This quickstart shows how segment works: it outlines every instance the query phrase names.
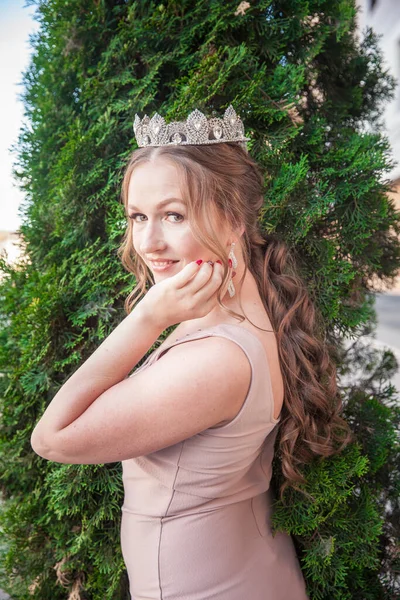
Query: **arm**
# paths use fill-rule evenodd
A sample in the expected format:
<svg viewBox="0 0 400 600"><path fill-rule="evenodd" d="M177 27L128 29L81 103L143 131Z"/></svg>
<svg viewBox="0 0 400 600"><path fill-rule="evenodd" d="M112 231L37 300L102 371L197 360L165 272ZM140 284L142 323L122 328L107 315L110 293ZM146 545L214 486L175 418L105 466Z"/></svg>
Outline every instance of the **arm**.
<svg viewBox="0 0 400 600"><path fill-rule="evenodd" d="M116 328L102 343L94 352L63 385L54 397L34 429L31 438L31 444L33 448L40 448L45 441L78 419L98 397L111 387L125 379L158 338L163 330L153 319L149 318L140 302L136 307Z"/></svg>
<svg viewBox="0 0 400 600"><path fill-rule="evenodd" d="M180 322L205 316L216 304L218 290L221 286L222 276L222 266L216 263L214 269L206 262L201 267L195 262L190 262L179 273L151 287L145 297L74 374L67 381L58 392L49 405L32 433L31 444L36 453L42 456L54 455L52 448L63 446L61 453L64 457L67 446L73 451L76 438L72 441L71 431L75 433L80 441L89 441L92 446L104 434L104 427L110 426L109 402L115 395L118 399L114 410L121 411L121 391L131 387L131 383L135 378L126 378L129 373L154 343L165 328ZM133 416L128 397L121 416L122 423L121 427L132 426L127 422L127 416ZM94 422L93 437L89 440L87 422ZM131 437L131 429L125 434ZM115 431L111 431L111 437L115 436Z"/></svg>
<svg viewBox="0 0 400 600"><path fill-rule="evenodd" d="M251 376L251 366L242 348L232 341L222 337L208 336L198 339L187 339L169 348L160 359L153 362L149 367L118 383L100 395L83 414L72 423L50 438L46 438L37 449L38 454L49 461L70 464L101 464L126 460L149 454L182 441L236 416L250 390Z"/></svg>

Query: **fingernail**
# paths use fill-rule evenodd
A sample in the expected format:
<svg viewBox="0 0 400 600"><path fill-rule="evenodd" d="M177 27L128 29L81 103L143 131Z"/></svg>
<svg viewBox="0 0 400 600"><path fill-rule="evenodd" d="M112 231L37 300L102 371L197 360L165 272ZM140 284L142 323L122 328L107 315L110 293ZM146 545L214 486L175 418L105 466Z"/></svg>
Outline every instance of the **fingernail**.
<svg viewBox="0 0 400 600"><path fill-rule="evenodd" d="M237 272L233 271L232 276L233 277L237 274L235 273Z"/></svg>
<svg viewBox="0 0 400 600"><path fill-rule="evenodd" d="M214 261L218 263L221 265L222 265L222 262L219 260Z"/></svg>
<svg viewBox="0 0 400 600"><path fill-rule="evenodd" d="M229 265L231 268L232 266L232 260L230 258L228 259Z"/></svg>
<svg viewBox="0 0 400 600"><path fill-rule="evenodd" d="M203 261L204 260L200 259L195 262L199 265L203 262Z"/></svg>
<svg viewBox="0 0 400 600"><path fill-rule="evenodd" d="M209 260L211 261L207 261L209 265L210 264L212 267L214 263L212 262L214 261Z"/></svg>

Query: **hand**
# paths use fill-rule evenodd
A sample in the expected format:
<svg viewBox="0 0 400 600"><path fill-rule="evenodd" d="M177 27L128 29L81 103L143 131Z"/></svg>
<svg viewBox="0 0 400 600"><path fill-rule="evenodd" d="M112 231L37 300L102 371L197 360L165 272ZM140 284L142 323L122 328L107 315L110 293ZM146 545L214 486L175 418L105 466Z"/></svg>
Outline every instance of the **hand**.
<svg viewBox="0 0 400 600"><path fill-rule="evenodd" d="M163 280L152 286L139 304L147 317L157 324L162 331L168 327L184 321L203 317L217 306L217 295L222 286L224 271L223 265L215 262L213 266L206 262L199 265L194 261L186 265L182 270L172 277ZM230 277L222 290L222 299L226 293Z"/></svg>

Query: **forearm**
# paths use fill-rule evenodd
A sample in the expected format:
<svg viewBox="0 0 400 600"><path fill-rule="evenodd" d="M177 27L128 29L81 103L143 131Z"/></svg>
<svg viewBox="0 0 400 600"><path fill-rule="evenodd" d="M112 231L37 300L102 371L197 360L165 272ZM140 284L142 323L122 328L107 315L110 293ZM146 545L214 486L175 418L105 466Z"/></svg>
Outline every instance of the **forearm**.
<svg viewBox="0 0 400 600"><path fill-rule="evenodd" d="M132 370L143 357L162 333L163 329L156 325L142 308L139 303L135 309L120 323L95 351L62 386L50 403L34 430L35 436L46 438L68 426L83 414L92 403L104 392L127 377Z"/></svg>

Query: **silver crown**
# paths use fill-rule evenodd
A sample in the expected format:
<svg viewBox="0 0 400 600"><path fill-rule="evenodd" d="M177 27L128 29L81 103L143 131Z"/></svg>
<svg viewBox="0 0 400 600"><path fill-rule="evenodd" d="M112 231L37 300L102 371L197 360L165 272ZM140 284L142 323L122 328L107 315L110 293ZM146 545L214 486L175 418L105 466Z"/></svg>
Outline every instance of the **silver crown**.
<svg viewBox="0 0 400 600"><path fill-rule="evenodd" d="M252 139L244 136L244 127L242 121L231 105L225 111L223 119L219 118L213 118L207 119L205 115L197 109L190 113L186 121L175 121L168 124L157 112L150 120L146 114L141 120L136 113L133 127L138 147L176 145L193 145L212 144L226 142L245 142Z"/></svg>

